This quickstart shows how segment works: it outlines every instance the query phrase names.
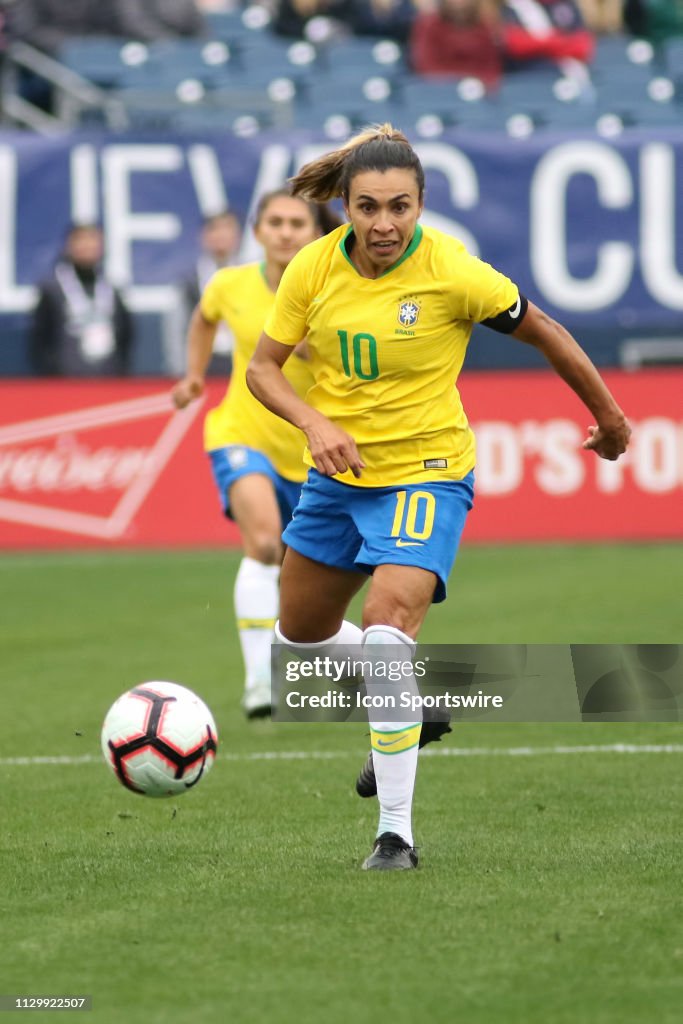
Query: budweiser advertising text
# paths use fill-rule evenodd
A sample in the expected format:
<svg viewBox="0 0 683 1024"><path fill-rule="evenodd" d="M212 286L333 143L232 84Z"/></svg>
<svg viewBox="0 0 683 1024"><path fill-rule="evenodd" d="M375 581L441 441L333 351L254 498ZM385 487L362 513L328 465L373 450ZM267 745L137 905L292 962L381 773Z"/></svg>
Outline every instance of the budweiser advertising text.
<svg viewBox="0 0 683 1024"><path fill-rule="evenodd" d="M204 400L179 413L172 410L169 381L73 382L63 381L10 381L0 384L0 543L1 548L218 546L238 542L235 527L222 518L202 443L203 414L224 392L220 382L212 383ZM633 423L634 437L628 455L612 464L580 449L591 418L573 393L550 372L464 374L460 385L464 403L477 437L476 499L466 531L466 541L660 539L683 537L683 370L654 370L635 373L607 372L605 379Z"/></svg>

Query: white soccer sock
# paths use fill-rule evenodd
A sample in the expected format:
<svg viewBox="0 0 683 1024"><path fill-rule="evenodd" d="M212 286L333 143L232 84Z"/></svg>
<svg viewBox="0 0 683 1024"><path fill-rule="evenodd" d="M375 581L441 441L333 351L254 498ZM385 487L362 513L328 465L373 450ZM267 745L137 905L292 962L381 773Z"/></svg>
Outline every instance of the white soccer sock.
<svg viewBox="0 0 683 1024"><path fill-rule="evenodd" d="M279 592L278 588L279 566L265 564L246 556L242 560L236 577L234 591L234 605L240 642L246 671L245 688L249 689L255 686L270 686L271 646L273 630L279 607Z"/></svg>
<svg viewBox="0 0 683 1024"><path fill-rule="evenodd" d="M328 656L343 657L350 657L355 661L359 655L363 639L363 631L357 626L347 620L343 620L340 631L328 639L311 643L297 643L289 640L281 633L279 619L275 624L274 629L276 642L281 644L293 653L302 655L309 651L315 656L322 657ZM342 653L342 649L349 649L348 655Z"/></svg>
<svg viewBox="0 0 683 1024"><path fill-rule="evenodd" d="M413 717L410 721L400 722L370 717L370 724L373 764L375 772L380 812L377 837L386 832L397 834L413 847L412 820L412 801L416 774L421 723ZM389 659L403 663L412 661L416 644L410 637L395 627L375 625L365 630L363 637L363 659L376 665ZM396 691L418 693L414 673L403 674ZM373 677L382 678L380 674L373 671L373 676L366 679L366 686L369 696L373 691L387 693L387 685L373 687Z"/></svg>

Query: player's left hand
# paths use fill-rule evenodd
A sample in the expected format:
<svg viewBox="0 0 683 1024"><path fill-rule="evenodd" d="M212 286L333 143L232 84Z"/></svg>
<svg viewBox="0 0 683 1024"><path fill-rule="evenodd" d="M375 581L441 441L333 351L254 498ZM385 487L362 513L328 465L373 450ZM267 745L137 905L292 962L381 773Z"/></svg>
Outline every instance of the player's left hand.
<svg viewBox="0 0 683 1024"><path fill-rule="evenodd" d="M350 470L356 478L360 478L365 465L359 453L354 438L321 414L315 412L304 431L308 442L308 446L316 468L322 475L331 476L344 473Z"/></svg>
<svg viewBox="0 0 683 1024"><path fill-rule="evenodd" d="M589 437L583 442L582 449L595 451L598 456L610 461L616 461L627 449L632 432L628 421L623 417L608 427L588 426Z"/></svg>

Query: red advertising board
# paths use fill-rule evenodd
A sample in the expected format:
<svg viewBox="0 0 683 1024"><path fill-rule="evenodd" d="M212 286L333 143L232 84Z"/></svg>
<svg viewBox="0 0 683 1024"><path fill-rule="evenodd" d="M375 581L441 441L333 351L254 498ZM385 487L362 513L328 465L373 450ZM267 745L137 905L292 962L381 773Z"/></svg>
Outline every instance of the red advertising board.
<svg viewBox="0 0 683 1024"><path fill-rule="evenodd" d="M610 371L601 374L630 420L634 432L628 453L612 463L580 448L593 418L578 399L557 376L547 371L523 373L463 374L461 391L468 416L477 436L478 454L476 475L475 507L467 527L467 540L535 540L662 539L683 537L683 371L674 368L633 372Z"/></svg>
<svg viewBox="0 0 683 1024"><path fill-rule="evenodd" d="M0 383L0 548L218 545L238 541L237 530L222 517L208 462L202 452L202 421L205 410L224 393L225 385L213 385L208 396L181 412L174 412L170 399L170 381L25 381Z"/></svg>
<svg viewBox="0 0 683 1024"><path fill-rule="evenodd" d="M170 408L170 382L138 381L16 381L0 383L0 548L217 546L238 542L235 527L223 519L201 442L203 413L222 396L223 384L213 382L204 400L179 413ZM549 371L463 374L461 391L479 443L475 508L467 527L467 541L642 539L683 538L683 371L666 369L603 375L635 427L633 441L627 456L612 464L580 449L591 418L569 388Z"/></svg>

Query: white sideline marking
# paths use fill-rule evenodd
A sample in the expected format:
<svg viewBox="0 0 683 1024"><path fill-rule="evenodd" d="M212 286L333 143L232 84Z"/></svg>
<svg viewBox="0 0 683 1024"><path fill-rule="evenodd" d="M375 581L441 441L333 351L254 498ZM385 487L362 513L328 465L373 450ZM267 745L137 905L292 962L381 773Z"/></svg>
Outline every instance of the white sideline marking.
<svg viewBox="0 0 683 1024"><path fill-rule="evenodd" d="M431 748L423 751L423 756L470 757L520 757L593 754L683 754L683 744L613 744L602 745L494 748L478 747L465 748L449 747ZM220 753L219 760L237 762L303 760L329 760L360 757L365 752L360 750L342 751L268 751L240 754ZM0 767L43 765L77 765L103 762L103 757L90 754L79 756L44 756L0 758Z"/></svg>

